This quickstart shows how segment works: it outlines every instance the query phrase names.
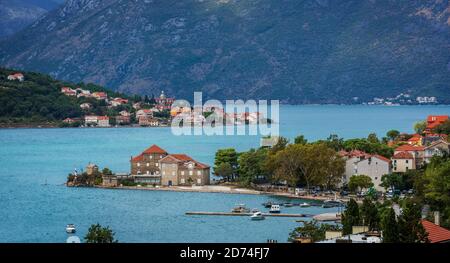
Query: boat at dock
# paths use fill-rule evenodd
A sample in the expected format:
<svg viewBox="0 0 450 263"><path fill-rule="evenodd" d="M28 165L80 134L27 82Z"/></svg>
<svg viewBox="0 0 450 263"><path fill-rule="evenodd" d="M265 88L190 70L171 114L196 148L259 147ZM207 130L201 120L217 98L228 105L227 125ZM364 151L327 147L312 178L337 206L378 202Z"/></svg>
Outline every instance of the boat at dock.
<svg viewBox="0 0 450 263"><path fill-rule="evenodd" d="M345 204L341 201L336 199L333 200L329 199L330 200L325 200L322 206L323 208L327 208L340 207L344 205Z"/></svg>
<svg viewBox="0 0 450 263"><path fill-rule="evenodd" d="M310 207L311 205L309 203L305 202L303 204L302 202L299 206L303 208Z"/></svg>
<svg viewBox="0 0 450 263"><path fill-rule="evenodd" d="M264 220L265 218L265 217L261 212L258 212L254 213L254 214L250 216L251 220L256 221Z"/></svg>
<svg viewBox="0 0 450 263"><path fill-rule="evenodd" d="M269 213L279 213L281 212L280 205L272 205L269 211Z"/></svg>
<svg viewBox="0 0 450 263"><path fill-rule="evenodd" d="M284 203L284 207L292 207L295 205L292 203L287 202L289 203Z"/></svg>
<svg viewBox="0 0 450 263"><path fill-rule="evenodd" d="M262 204L265 208L271 208L272 204L273 205L275 204L272 202L266 202Z"/></svg>
<svg viewBox="0 0 450 263"><path fill-rule="evenodd" d="M249 207L248 209L244 204L239 204L235 206L232 210L233 213L249 213L250 211Z"/></svg>

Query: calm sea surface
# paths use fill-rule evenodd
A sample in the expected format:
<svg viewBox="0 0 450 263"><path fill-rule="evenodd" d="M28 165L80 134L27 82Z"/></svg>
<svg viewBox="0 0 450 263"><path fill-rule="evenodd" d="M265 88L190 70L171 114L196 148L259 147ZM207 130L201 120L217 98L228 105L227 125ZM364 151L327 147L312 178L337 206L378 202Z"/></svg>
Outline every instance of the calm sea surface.
<svg viewBox="0 0 450 263"><path fill-rule="evenodd" d="M233 147L241 151L260 146L258 136L173 136L169 128L113 128L109 129L4 129L0 131L0 242L66 242L65 224L76 223L79 237L84 236L90 224L97 223L110 226L116 233L116 237L122 242L265 242L268 238L285 242L290 231L297 225L293 218L269 218L260 222L253 222L245 217L217 217L185 216L185 211L229 211L235 204L244 203L249 207L262 209L261 203L270 200L280 200L280 198L266 196L193 193L66 188L63 184L68 173L75 168L81 168L91 161L102 167L106 166L117 172L128 172L130 156L138 154L151 144L157 144L171 153L185 153L200 161L212 165L216 149L227 147ZM403 106L395 107L373 106L282 106L280 115L281 121L280 134L293 139L298 134L303 134L310 140L325 138L332 132L346 138L364 137L371 132L375 132L381 137L390 129L397 129L404 132L411 132L413 123L423 119L429 114L450 114L450 106ZM333 209L286 207L283 212L314 214L333 211Z"/></svg>

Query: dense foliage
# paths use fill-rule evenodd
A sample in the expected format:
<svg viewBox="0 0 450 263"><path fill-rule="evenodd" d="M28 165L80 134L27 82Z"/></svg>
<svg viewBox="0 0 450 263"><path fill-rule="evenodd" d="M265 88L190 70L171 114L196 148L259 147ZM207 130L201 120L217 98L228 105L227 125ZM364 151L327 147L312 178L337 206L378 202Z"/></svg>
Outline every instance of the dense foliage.
<svg viewBox="0 0 450 263"><path fill-rule="evenodd" d="M66 118L78 118L83 116L87 113L102 115L114 116L123 108L118 108L111 110L107 108L106 102L96 100L92 98L80 98L65 96L61 91L61 87L81 88L93 92L101 91L107 92L109 96L127 98L125 95L107 90L97 85L80 83L76 84L56 80L47 75L36 73L27 72L23 73L25 77L25 81L21 82L8 80L6 76L18 72L8 69L0 68L0 109L0 123L13 125L18 124L51 123L58 123ZM90 103L93 107L89 112L85 112L80 108L80 104L86 102ZM127 109L131 108L128 105Z"/></svg>
<svg viewBox="0 0 450 263"><path fill-rule="evenodd" d="M103 227L99 224L94 224L96 225L91 225L84 239L86 243L118 243L118 242L115 238L115 233L108 227Z"/></svg>

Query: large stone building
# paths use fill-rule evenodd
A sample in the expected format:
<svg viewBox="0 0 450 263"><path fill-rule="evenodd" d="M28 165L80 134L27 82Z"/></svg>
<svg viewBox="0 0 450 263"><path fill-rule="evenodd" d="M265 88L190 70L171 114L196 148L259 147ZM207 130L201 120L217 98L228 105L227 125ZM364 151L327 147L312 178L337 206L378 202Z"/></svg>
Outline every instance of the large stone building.
<svg viewBox="0 0 450 263"><path fill-rule="evenodd" d="M208 185L210 182L210 168L209 166L196 161L190 157L184 154L169 154L164 150L156 145L153 145L137 156L131 158L131 177L138 183L142 183L167 186L178 185Z"/></svg>
<svg viewBox="0 0 450 263"><path fill-rule="evenodd" d="M160 160L162 173L161 182L162 185L205 185L209 185L210 181L210 167L202 163L196 161L190 157L184 154L171 154Z"/></svg>
<svg viewBox="0 0 450 263"><path fill-rule="evenodd" d="M341 151L340 154L346 161L346 167L344 179L342 184L348 184L351 176L358 175L366 175L370 177L377 191L384 191L384 189L381 185L380 187L382 176L391 173L391 160L385 157L378 155L369 154L361 151L354 150L350 152Z"/></svg>

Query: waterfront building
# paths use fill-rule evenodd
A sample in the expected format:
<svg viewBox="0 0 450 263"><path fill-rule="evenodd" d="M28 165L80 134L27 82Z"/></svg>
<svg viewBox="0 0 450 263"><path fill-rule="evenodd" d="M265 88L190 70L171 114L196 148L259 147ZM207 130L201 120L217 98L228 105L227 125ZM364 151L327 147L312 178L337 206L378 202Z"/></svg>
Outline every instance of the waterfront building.
<svg viewBox="0 0 450 263"><path fill-rule="evenodd" d="M97 125L98 123L98 116L94 115L86 115L84 118L85 125L89 126L92 125Z"/></svg>
<svg viewBox="0 0 450 263"><path fill-rule="evenodd" d="M130 124L130 116L127 116L119 115L115 117L116 123L116 124L121 125L125 125Z"/></svg>
<svg viewBox="0 0 450 263"><path fill-rule="evenodd" d="M161 180L161 184L165 186L180 185L210 185L210 167L207 165L199 162L184 154L170 154L159 161L161 165L162 174Z"/></svg>
<svg viewBox="0 0 450 263"><path fill-rule="evenodd" d="M97 120L98 120L97 126L100 127L109 127L110 125L109 121L109 117L107 116L98 116Z"/></svg>
<svg viewBox="0 0 450 263"><path fill-rule="evenodd" d="M156 106L157 109L162 110L170 110L172 105L175 100L175 98L168 98L164 93L164 91L163 90L158 98L155 98Z"/></svg>
<svg viewBox="0 0 450 263"><path fill-rule="evenodd" d="M131 167L131 176L136 183L143 183L167 186L178 185L206 185L210 184L210 167L193 159L189 156L184 154L170 154L163 149L156 145L153 145L137 156L130 159Z"/></svg>
<svg viewBox="0 0 450 263"><path fill-rule="evenodd" d="M163 158L169 154L163 149L156 145L152 145L152 146L148 148L139 155L131 158L130 162L131 166L131 176L134 178L135 182L142 183L156 184L159 185L161 181L161 177L159 161Z"/></svg>

